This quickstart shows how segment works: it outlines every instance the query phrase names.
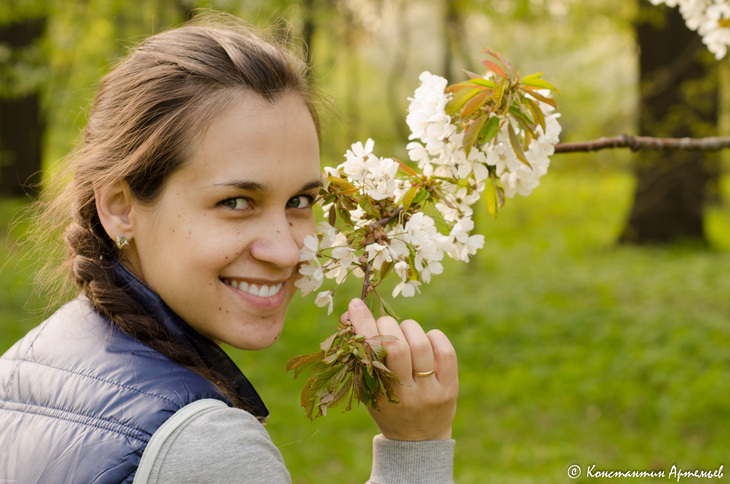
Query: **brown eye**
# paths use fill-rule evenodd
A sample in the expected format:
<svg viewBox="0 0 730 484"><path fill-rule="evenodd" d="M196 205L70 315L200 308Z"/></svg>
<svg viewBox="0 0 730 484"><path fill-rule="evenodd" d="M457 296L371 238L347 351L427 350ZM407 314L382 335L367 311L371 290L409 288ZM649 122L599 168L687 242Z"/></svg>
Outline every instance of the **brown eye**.
<svg viewBox="0 0 730 484"><path fill-rule="evenodd" d="M288 200L287 204L287 208L291 208L300 209L308 208L312 206L314 202L314 198L308 195L299 195Z"/></svg>
<svg viewBox="0 0 730 484"><path fill-rule="evenodd" d="M247 209L251 207L251 203L247 198L243 197L237 197L231 198L221 201L220 204L221 205L234 210L243 210Z"/></svg>

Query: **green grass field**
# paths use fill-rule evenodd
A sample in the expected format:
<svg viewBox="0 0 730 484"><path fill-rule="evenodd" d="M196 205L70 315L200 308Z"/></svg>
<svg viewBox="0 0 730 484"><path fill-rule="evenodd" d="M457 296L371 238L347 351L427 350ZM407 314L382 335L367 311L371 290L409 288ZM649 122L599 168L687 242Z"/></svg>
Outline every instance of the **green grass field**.
<svg viewBox="0 0 730 484"><path fill-rule="evenodd" d="M726 426L730 415L730 206L712 206L706 220L711 247L635 248L614 245L630 203L632 184L629 174L585 173L549 175L530 198L509 200L498 221L480 212L477 225L486 236L486 247L470 265L452 263L416 298L395 300L392 305L398 314L419 320L428 328L440 328L450 336L459 353L461 390L454 434L456 441L456 483L540 484L594 481L584 475L588 464L604 470L628 470L713 469L730 464L730 439ZM362 407L344 415L335 409L328 418L309 423L297 401L303 382L284 373L284 363L291 356L316 350L318 343L332 332L337 320L313 305L312 299L296 297L282 339L272 348L258 353L230 352L261 393L273 413L267 428L280 448L296 483L363 483L369 475L371 438L377 431ZM32 309L44 306L48 301L29 300L31 272L16 254L8 261L7 245L23 230L20 226L14 233L1 233L0 258L0 352L40 320L40 314ZM5 200L0 206L2 231L19 203ZM573 463L583 467L583 477L572 481L565 472ZM723 180L724 198L730 201L730 180ZM667 482L666 478L641 478L641 482ZM340 301L335 312L343 310L345 301Z"/></svg>

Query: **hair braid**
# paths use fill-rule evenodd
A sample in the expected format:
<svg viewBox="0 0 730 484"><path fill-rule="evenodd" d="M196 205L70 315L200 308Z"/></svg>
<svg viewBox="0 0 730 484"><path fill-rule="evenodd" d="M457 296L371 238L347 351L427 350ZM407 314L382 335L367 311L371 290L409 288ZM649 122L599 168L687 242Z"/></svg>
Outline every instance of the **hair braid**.
<svg viewBox="0 0 730 484"><path fill-rule="evenodd" d="M112 270L114 258L112 251L116 249L110 239L100 236L92 229L83 227L79 222L73 222L66 228L65 237L71 272L75 282L83 291L89 300L92 307L109 320L124 333L166 356L172 361L194 371L218 386L236 407L245 408L244 404L227 381L212 368L206 364L198 354L182 342L170 337L162 324L144 312L140 304L118 284Z"/></svg>

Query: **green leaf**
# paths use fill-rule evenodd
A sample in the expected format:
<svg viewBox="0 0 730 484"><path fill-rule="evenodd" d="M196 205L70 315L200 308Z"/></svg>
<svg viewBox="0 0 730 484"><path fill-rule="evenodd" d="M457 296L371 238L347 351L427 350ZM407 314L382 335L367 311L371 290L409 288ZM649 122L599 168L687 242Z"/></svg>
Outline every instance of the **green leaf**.
<svg viewBox="0 0 730 484"><path fill-rule="evenodd" d="M381 217L380 211L374 206L370 197L368 196L361 196L358 201L358 205L368 214L378 219Z"/></svg>
<svg viewBox="0 0 730 484"><path fill-rule="evenodd" d="M322 416L326 416L329 409L348 401L346 410L350 410L353 397L373 408L377 408L378 395L385 394L389 401L394 401L393 380L398 381L397 376L383 364L387 353L382 345L372 344L376 341L388 341L395 337L382 335L366 340L364 336L356 334L350 323L340 323L337 333L329 338L321 346L330 348L329 354L322 350L310 355L304 355L293 358L287 364L287 369L295 369L295 378L303 368L311 368L311 374L304 385L300 401L308 418L312 419Z"/></svg>
<svg viewBox="0 0 730 484"><path fill-rule="evenodd" d="M497 116L490 116L480 131L479 136L478 143L481 145L485 144L491 141L497 134L499 130L501 119Z"/></svg>
<svg viewBox="0 0 730 484"><path fill-rule="evenodd" d="M397 320L401 320L398 316L390 306L385 300L381 298L381 301L385 310L387 314Z"/></svg>
<svg viewBox="0 0 730 484"><path fill-rule="evenodd" d="M512 116L525 131L530 134L530 136L534 137L534 130L536 126L529 117L525 115L518 106L514 105L509 107L509 111ZM526 149L529 144L527 140L523 144L523 149Z"/></svg>
<svg viewBox="0 0 730 484"><path fill-rule="evenodd" d="M324 351L325 353L329 352L336 337L337 337L337 333L333 334L320 344L320 349Z"/></svg>
<svg viewBox="0 0 730 484"><path fill-rule="evenodd" d="M419 187L417 186L412 186L406 193L403 198L403 206L405 210L408 210L412 204L414 199L416 196L418 192Z"/></svg>
<svg viewBox="0 0 730 484"><path fill-rule="evenodd" d="M508 131L511 144L516 155L519 160L526 165L531 168L531 166L526 158L525 154L522 148L521 143L517 137L515 132L510 123L508 123Z"/></svg>
<svg viewBox="0 0 730 484"><path fill-rule="evenodd" d="M534 88L524 86L520 86L520 89L524 91L534 98L551 106L554 108L558 108L554 100L543 95L535 91Z"/></svg>
<svg viewBox="0 0 730 484"><path fill-rule="evenodd" d="M467 101L478 94L483 88L468 83L467 87L460 89L447 103L445 107L445 111L449 116L453 116L460 110L461 110Z"/></svg>
<svg viewBox="0 0 730 484"><path fill-rule="evenodd" d="M525 97L524 100L528 106L533 118L535 124L539 124L545 134L546 128L544 115L542 111L537 104L537 102L532 99Z"/></svg>
<svg viewBox="0 0 730 484"><path fill-rule="evenodd" d="M550 83L541 78L542 72L537 74L531 75L525 77L521 79L520 84L524 85L543 89L547 89L555 92L559 94L559 91Z"/></svg>
<svg viewBox="0 0 730 484"><path fill-rule="evenodd" d="M347 225L351 225L352 221L348 210L342 208L341 206L337 205L336 207L337 215L340 219L344 221Z"/></svg>
<svg viewBox="0 0 730 484"><path fill-rule="evenodd" d="M339 177L331 176L327 176L328 180L334 185L343 190L352 190L356 188L345 179Z"/></svg>
<svg viewBox="0 0 730 484"><path fill-rule="evenodd" d="M470 83L485 87L490 89L495 87L497 84L496 82L486 79L482 77L476 77L478 78L473 78L468 81Z"/></svg>
<svg viewBox="0 0 730 484"><path fill-rule="evenodd" d="M321 360L324 355L324 351L320 351L315 353L297 356L292 358L287 362L286 367L287 372L294 370L294 377L296 378L309 366Z"/></svg>
<svg viewBox="0 0 730 484"><path fill-rule="evenodd" d="M430 193L426 190L420 190L417 195L416 195L412 201L412 204L418 204L423 202L430 198Z"/></svg>
<svg viewBox="0 0 730 484"><path fill-rule="evenodd" d="M493 217L493 218L497 218L499 210L499 207L495 182L493 177L491 177L490 181L487 185L487 205L489 212Z"/></svg>
<svg viewBox="0 0 730 484"><path fill-rule="evenodd" d="M503 97L504 97L504 87L500 84L498 84L492 91L493 95L492 96L494 100L496 106L498 107L501 105Z"/></svg>

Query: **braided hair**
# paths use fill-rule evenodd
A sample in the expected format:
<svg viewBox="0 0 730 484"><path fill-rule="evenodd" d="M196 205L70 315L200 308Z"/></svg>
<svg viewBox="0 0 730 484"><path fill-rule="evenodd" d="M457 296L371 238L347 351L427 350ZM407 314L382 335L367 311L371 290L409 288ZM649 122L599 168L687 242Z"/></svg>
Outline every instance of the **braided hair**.
<svg viewBox="0 0 730 484"><path fill-rule="evenodd" d="M303 58L232 17L205 15L179 28L152 36L133 49L102 81L79 146L69 158L70 182L57 189L49 188L39 202L40 217L36 221L36 231L53 232L52 227L63 230L66 254L63 266L67 282L83 291L93 307L123 332L215 383L238 407L243 407L230 385L192 349L169 337L161 324L143 311L139 303L119 286L112 272L113 260L124 260L124 254L103 230L96 207L94 188L122 180L127 183L133 197L143 203L154 203L161 194L170 175L184 164L191 149L191 141L202 135L216 114L243 92L254 93L272 104L288 93L302 95L318 128L314 95L307 81L307 68Z"/></svg>

